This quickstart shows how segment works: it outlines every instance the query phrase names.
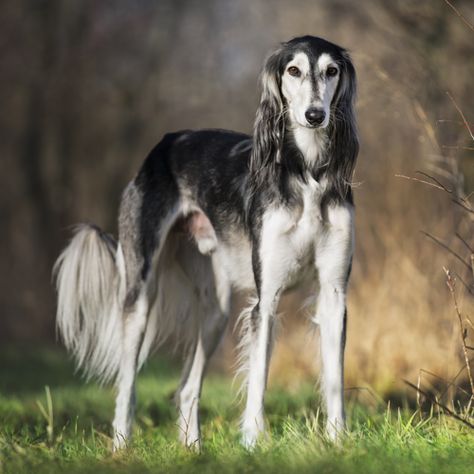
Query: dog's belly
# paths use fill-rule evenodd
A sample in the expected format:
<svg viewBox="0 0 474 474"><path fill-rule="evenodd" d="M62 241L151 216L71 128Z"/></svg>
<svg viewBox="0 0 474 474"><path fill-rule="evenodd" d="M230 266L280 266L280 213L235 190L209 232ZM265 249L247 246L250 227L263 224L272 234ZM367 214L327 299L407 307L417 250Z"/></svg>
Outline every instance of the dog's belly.
<svg viewBox="0 0 474 474"><path fill-rule="evenodd" d="M217 269L216 273L224 275L230 285L237 290L255 290L255 282L252 264L252 254L251 245L247 237L241 233L236 233L228 240L224 241L219 241L212 255L213 265Z"/></svg>

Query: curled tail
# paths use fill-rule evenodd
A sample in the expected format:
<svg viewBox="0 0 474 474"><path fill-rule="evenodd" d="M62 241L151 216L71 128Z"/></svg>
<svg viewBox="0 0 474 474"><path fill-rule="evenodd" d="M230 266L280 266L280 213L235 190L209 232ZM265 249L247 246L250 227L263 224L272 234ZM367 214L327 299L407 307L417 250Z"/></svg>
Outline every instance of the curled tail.
<svg viewBox="0 0 474 474"><path fill-rule="evenodd" d="M95 375L101 382L108 382L116 376L120 361L120 345L122 330L122 310L123 294L119 266L123 259L120 248L112 237L93 225L83 224L77 226L72 240L56 261L53 272L56 278L56 286L58 294L57 317L57 327L66 347L73 355L79 368L83 370L88 379Z"/></svg>

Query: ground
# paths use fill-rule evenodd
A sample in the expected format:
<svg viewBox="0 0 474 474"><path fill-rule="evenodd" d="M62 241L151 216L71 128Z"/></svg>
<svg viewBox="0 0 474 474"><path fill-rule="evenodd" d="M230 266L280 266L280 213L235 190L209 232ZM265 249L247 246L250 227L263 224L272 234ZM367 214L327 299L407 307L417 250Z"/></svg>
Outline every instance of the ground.
<svg viewBox="0 0 474 474"><path fill-rule="evenodd" d="M144 473L152 472L181 473L271 472L372 473L473 473L474 453L474 431L436 412L423 414L413 409L396 409L380 400L370 406L362 404L353 397L348 402L349 431L342 443L336 446L327 441L322 433L323 415L319 409L317 393L311 380L295 389L270 386L266 402L270 434L251 454L239 445L238 424L241 403L236 397L237 387L228 376L212 372L204 385L201 414L203 437L203 448L201 454L181 448L177 440L176 411L171 400L179 378L178 365L166 359L157 358L147 365L139 377L137 418L134 440L128 449L117 455L111 455L110 422L113 412L113 390L85 382L76 374L64 353L56 350L1 350L0 355L0 473L28 473L121 472Z"/></svg>

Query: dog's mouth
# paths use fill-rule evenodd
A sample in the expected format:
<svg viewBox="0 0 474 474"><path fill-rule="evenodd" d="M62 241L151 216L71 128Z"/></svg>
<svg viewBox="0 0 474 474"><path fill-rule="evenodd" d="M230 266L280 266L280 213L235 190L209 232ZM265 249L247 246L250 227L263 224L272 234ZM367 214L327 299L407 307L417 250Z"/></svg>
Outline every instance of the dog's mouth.
<svg viewBox="0 0 474 474"><path fill-rule="evenodd" d="M301 122L296 120L293 123L290 127L292 129L298 128L298 127L310 130L321 130L325 128L326 128L326 124L314 125L310 124L306 122L302 123Z"/></svg>
<svg viewBox="0 0 474 474"><path fill-rule="evenodd" d="M304 123L297 121L297 125L307 129L314 130L322 130L326 128L328 124L325 120L322 124L311 124L305 121Z"/></svg>
<svg viewBox="0 0 474 474"><path fill-rule="evenodd" d="M322 129L326 128L326 124L323 123L318 125L314 125L307 123L303 126L306 128L311 129Z"/></svg>

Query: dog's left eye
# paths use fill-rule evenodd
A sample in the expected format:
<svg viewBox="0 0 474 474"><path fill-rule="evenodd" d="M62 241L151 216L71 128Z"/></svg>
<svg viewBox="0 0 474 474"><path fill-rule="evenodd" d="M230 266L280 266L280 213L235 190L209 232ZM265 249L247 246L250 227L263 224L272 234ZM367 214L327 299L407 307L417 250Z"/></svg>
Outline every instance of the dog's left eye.
<svg viewBox="0 0 474 474"><path fill-rule="evenodd" d="M338 71L338 69L334 67L328 67L326 71L326 75L329 77L333 77L337 75Z"/></svg>

